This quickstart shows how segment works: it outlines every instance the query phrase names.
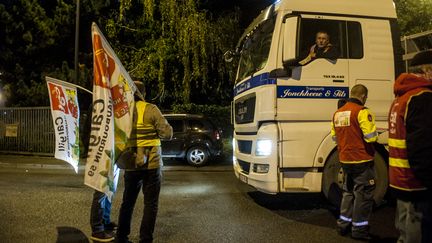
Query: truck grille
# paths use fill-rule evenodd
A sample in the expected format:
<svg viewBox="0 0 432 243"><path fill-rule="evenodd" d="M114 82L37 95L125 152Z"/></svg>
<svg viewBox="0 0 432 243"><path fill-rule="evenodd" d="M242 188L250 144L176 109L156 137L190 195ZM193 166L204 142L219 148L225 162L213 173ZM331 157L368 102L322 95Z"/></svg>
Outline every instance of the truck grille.
<svg viewBox="0 0 432 243"><path fill-rule="evenodd" d="M255 93L252 93L236 100L235 103L234 110L235 108L235 122L238 124L249 123L254 121L254 117L255 107L256 98Z"/></svg>
<svg viewBox="0 0 432 243"><path fill-rule="evenodd" d="M252 141L242 140L238 140L238 148L241 153L247 154L251 154L252 146Z"/></svg>
<svg viewBox="0 0 432 243"><path fill-rule="evenodd" d="M248 174L249 174L250 167L250 163L247 162L242 160L238 160L238 162L241 168L243 173Z"/></svg>

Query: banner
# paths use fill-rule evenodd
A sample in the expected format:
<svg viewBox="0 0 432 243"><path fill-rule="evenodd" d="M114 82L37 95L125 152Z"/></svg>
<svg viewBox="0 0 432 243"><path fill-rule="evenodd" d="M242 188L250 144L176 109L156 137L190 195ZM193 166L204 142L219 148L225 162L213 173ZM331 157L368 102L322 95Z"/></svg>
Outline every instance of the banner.
<svg viewBox="0 0 432 243"><path fill-rule="evenodd" d="M99 191L103 192L111 198L116 189L119 174L119 170L114 162L121 152L125 149L132 130L132 126L134 102L134 94L136 87L129 75L124 68L100 30L97 25L93 22L92 29L93 57L94 61L93 104L91 120L91 128L87 160L85 174L85 184Z"/></svg>
<svg viewBox="0 0 432 243"><path fill-rule="evenodd" d="M73 86L67 84L66 82L48 77L46 77L47 86L50 99L51 111L55 134L55 158L65 161L72 165L76 173L78 173L78 167L80 151L79 146L79 110L77 94L77 89Z"/></svg>

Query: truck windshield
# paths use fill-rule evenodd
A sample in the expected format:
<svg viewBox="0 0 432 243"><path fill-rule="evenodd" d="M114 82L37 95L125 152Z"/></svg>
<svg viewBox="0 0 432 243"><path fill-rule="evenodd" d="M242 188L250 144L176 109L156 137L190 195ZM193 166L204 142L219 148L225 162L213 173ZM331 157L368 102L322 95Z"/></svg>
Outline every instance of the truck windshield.
<svg viewBox="0 0 432 243"><path fill-rule="evenodd" d="M239 65L238 79L235 81L238 82L258 71L262 69L266 64L268 59L271 43L275 22L275 18L271 18L264 21L253 31L247 36L242 47Z"/></svg>

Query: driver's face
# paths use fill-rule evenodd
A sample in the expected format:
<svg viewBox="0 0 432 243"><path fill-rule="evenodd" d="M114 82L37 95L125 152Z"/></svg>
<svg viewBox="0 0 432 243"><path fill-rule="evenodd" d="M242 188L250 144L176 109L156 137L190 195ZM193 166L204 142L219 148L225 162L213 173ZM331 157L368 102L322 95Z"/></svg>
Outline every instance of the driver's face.
<svg viewBox="0 0 432 243"><path fill-rule="evenodd" d="M316 45L320 48L326 47L329 43L329 36L325 33L323 33L319 32L318 34L317 32L316 39Z"/></svg>

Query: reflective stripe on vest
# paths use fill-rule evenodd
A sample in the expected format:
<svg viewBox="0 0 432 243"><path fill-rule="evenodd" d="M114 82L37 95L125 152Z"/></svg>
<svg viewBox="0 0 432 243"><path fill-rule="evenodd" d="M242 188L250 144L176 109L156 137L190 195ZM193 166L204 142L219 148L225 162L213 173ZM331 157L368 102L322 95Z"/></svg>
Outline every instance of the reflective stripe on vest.
<svg viewBox="0 0 432 243"><path fill-rule="evenodd" d="M161 144L160 140L157 134L157 132L155 128L152 124L145 124L143 123L145 110L148 103L141 101L135 102L137 114L136 123L135 125L134 123L134 128L132 132L136 137L136 143L137 147L152 146L160 146Z"/></svg>
<svg viewBox="0 0 432 243"><path fill-rule="evenodd" d="M424 93L422 88L412 90L399 97L396 98L391 107L389 115L389 137L388 141L389 149L389 172L390 186L393 188L404 191L420 191L427 189L416 179L410 166L407 154L406 137L406 130L405 123L408 104L412 97Z"/></svg>

